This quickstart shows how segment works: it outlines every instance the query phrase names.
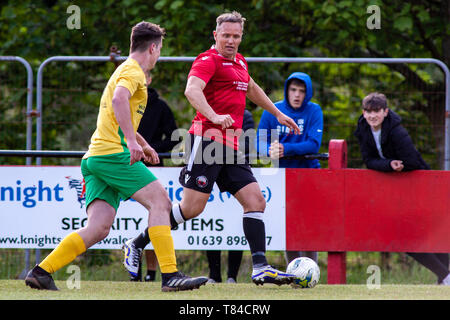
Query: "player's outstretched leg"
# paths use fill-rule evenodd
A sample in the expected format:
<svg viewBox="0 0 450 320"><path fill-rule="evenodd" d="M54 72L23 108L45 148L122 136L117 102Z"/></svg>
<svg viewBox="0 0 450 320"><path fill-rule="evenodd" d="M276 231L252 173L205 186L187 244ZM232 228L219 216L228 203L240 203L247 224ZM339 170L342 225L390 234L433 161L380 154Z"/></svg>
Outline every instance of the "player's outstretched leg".
<svg viewBox="0 0 450 320"><path fill-rule="evenodd" d="M295 277L295 276L278 270L268 264L265 254L265 230L264 223L262 219L262 212L250 212L244 214L243 224L244 228L244 232L249 244L252 255L253 268L252 275L252 281L257 285L262 285L266 283L271 283L279 285L288 284L292 283Z"/></svg>
<svg viewBox="0 0 450 320"><path fill-rule="evenodd" d="M136 278L139 270L139 266L144 248L150 243L150 238L148 232L148 227L146 230L134 238L126 241L122 248L124 252L124 259L123 263L127 271L128 271L132 278ZM170 217L171 229L174 229L178 227L178 224L182 223L186 220L183 216L179 204L174 204L170 213ZM177 218L176 220L174 217L174 211Z"/></svg>
<svg viewBox="0 0 450 320"><path fill-rule="evenodd" d="M237 199L244 209L243 222L243 230L249 245L253 263L252 280L255 284L260 285L267 283L271 283L279 285L288 284L292 283L296 279L294 275L285 273L278 270L269 265L265 256L266 248L266 239L265 226L263 216L266 204L260 188L258 184L255 182L247 185L234 194L235 198Z"/></svg>
<svg viewBox="0 0 450 320"><path fill-rule="evenodd" d="M162 291L166 292L173 291L178 291L198 289L202 285L206 283L208 279L207 277L189 277L178 271L174 272L168 273L161 273L162 277ZM138 274L143 248L139 243L136 243L137 238L126 241L122 248L124 252L124 265L125 267L132 277L136 277ZM148 237L148 228L145 232Z"/></svg>
<svg viewBox="0 0 450 320"><path fill-rule="evenodd" d="M35 266L33 269L29 271L25 279L25 284L33 289L48 290L58 290L51 275L53 273L60 269L74 260L77 256L86 251L86 244L80 235L76 232L73 232L66 236L58 245L40 264ZM89 226L89 219L88 224Z"/></svg>

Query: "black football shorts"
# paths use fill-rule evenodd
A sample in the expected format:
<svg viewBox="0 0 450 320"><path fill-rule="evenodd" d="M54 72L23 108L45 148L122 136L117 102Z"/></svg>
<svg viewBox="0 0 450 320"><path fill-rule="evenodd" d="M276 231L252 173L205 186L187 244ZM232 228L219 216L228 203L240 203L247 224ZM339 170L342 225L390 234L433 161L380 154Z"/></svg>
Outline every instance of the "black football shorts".
<svg viewBox="0 0 450 320"><path fill-rule="evenodd" d="M190 141L187 141L187 146L190 146L186 153L187 161L180 173L179 180L182 186L191 189L205 193L211 193L215 182L218 185L220 192L228 192L233 195L242 188L251 183L256 181L250 166L243 153L208 138L190 134Z"/></svg>

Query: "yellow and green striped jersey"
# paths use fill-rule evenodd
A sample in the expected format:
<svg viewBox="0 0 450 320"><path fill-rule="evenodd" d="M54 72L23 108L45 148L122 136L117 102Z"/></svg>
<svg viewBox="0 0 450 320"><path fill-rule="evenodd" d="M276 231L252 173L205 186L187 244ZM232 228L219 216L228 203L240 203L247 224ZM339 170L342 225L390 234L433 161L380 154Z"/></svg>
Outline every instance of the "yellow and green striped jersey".
<svg viewBox="0 0 450 320"><path fill-rule="evenodd" d="M124 152L128 152L126 139L116 119L112 105L112 101L116 87L121 86L127 88L132 96L129 101L132 125L136 133L141 119L146 107L147 101L147 93L146 78L144 73L137 61L129 57L117 68L110 78L102 94L97 121L97 128L92 136L88 151L83 158L87 158L91 156L96 156Z"/></svg>

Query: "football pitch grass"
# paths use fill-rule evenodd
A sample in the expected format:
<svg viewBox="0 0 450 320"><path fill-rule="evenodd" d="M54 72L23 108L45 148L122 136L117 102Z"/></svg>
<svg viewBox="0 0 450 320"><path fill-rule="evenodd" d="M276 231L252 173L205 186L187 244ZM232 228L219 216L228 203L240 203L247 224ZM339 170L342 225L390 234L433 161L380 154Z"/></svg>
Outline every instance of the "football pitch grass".
<svg viewBox="0 0 450 320"><path fill-rule="evenodd" d="M81 281L80 288L69 289L65 281L55 281L60 291L41 291L26 287L23 280L0 280L0 300L268 300L396 300L450 300L450 286L426 285L403 285L381 284L379 289L370 289L365 285L324 285L320 284L311 289L295 289L288 286L265 285L260 287L250 283L236 284L205 284L199 290L161 293L161 282L151 283L139 282L105 281Z"/></svg>

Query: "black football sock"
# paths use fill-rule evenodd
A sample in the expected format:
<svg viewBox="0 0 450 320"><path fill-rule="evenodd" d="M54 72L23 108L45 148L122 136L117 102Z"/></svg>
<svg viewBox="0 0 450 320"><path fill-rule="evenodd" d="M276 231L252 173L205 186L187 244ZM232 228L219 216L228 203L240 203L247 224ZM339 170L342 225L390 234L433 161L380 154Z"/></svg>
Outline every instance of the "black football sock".
<svg viewBox="0 0 450 320"><path fill-rule="evenodd" d="M150 242L150 240L148 232L148 228L146 228L144 232L143 232L135 238L134 238L133 242L136 248L144 249Z"/></svg>
<svg viewBox="0 0 450 320"><path fill-rule="evenodd" d="M268 264L265 256L266 246L265 242L266 240L265 231L265 227L262 216L263 216L263 212L248 212L244 213L243 220L243 228L245 236L249 244L252 257L253 267L257 268Z"/></svg>
<svg viewBox="0 0 450 320"><path fill-rule="evenodd" d="M221 273L221 251L219 250L210 250L206 251L209 268L210 272L209 273L209 278L210 278L217 282L222 282Z"/></svg>
<svg viewBox="0 0 450 320"><path fill-rule="evenodd" d="M440 260L442 264L448 268L450 267L449 264L449 254L447 253L435 253L436 257Z"/></svg>
<svg viewBox="0 0 450 320"><path fill-rule="evenodd" d="M154 281L156 277L156 270L147 270L146 281Z"/></svg>
<svg viewBox="0 0 450 320"><path fill-rule="evenodd" d="M229 251L228 254L228 278L232 278L237 281L238 272L241 264L243 253L244 252L239 250L237 251Z"/></svg>

